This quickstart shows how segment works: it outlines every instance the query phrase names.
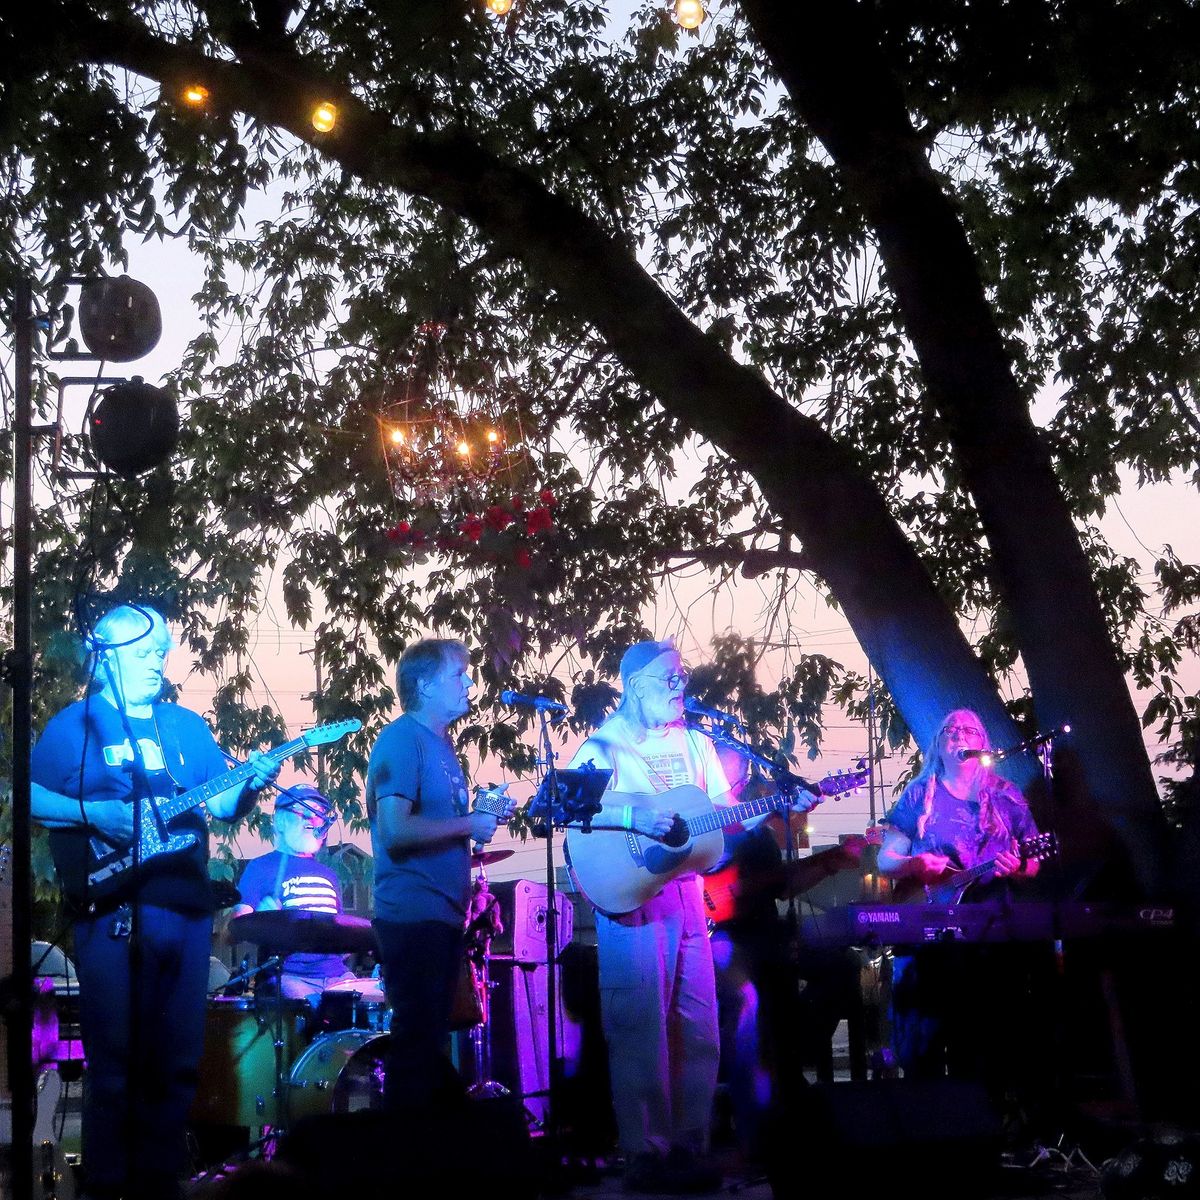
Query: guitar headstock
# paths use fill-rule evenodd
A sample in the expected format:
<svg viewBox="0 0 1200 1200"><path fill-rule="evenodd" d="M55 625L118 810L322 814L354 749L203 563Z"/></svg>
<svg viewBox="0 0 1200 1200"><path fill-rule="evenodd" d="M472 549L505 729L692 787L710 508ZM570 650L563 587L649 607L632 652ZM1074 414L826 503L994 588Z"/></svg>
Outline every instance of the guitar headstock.
<svg viewBox="0 0 1200 1200"><path fill-rule="evenodd" d="M319 726L305 731L301 734L301 739L307 747L323 745L338 741L342 738L361 729L362 723L357 719L348 719Z"/></svg>
<svg viewBox="0 0 1200 1200"><path fill-rule="evenodd" d="M1048 831L1039 833L1033 837L1022 841L1019 846L1021 857L1027 861L1031 860L1040 862L1052 856L1057 851L1057 839L1053 832Z"/></svg>
<svg viewBox="0 0 1200 1200"><path fill-rule="evenodd" d="M853 768L845 768L824 777L817 786L820 794L824 796L838 796L855 791L868 781L870 772L866 766L861 763Z"/></svg>

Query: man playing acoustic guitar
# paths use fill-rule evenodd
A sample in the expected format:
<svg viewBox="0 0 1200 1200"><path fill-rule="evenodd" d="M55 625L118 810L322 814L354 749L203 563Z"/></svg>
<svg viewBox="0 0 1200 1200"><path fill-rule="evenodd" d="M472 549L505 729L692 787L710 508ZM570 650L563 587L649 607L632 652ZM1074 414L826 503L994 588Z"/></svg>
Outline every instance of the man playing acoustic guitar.
<svg viewBox="0 0 1200 1200"><path fill-rule="evenodd" d="M684 691L688 676L671 641L648 641L632 645L619 664L624 696L618 708L574 755L572 767L589 763L614 772L600 812L592 820L594 835L570 831L567 843L581 888L596 908L602 1019L607 1042L620 1148L626 1158L625 1190L638 1192L699 1193L719 1188L721 1174L705 1159L720 1054L713 962L697 871L713 863L684 857L678 867L656 861L633 836L643 834L667 861L669 848L689 841L687 824L676 810L677 800L657 798L687 784L719 808L733 799L712 742L684 724ZM651 894L634 907L614 888L612 902L605 901L601 869L591 890L583 881L581 853L604 846L606 838L621 854L629 847ZM798 806L809 807L817 798L807 797ZM697 849L703 836L691 830ZM603 830L626 830L620 838Z"/></svg>

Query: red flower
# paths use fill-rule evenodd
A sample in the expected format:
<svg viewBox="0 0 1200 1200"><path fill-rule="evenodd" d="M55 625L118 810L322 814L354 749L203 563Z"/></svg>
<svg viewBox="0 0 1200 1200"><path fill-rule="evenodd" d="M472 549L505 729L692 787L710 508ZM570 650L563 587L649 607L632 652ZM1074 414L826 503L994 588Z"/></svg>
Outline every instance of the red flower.
<svg viewBox="0 0 1200 1200"><path fill-rule="evenodd" d="M385 531L385 538L394 544L402 543L408 541L411 529L410 524L406 521L400 521L393 527Z"/></svg>
<svg viewBox="0 0 1200 1200"><path fill-rule="evenodd" d="M507 509L499 505L492 505L487 508L484 515L487 524L498 532L502 531L516 519Z"/></svg>
<svg viewBox="0 0 1200 1200"><path fill-rule="evenodd" d="M542 504L550 507L554 506L557 501L551 489L547 488L540 491L539 498Z"/></svg>
<svg viewBox="0 0 1200 1200"><path fill-rule="evenodd" d="M532 557L529 551L525 546L517 548L514 558L517 565L523 568L531 567Z"/></svg>
<svg viewBox="0 0 1200 1200"><path fill-rule="evenodd" d="M525 516L526 533L531 536L553 528L553 520L548 507L542 506L529 511Z"/></svg>
<svg viewBox="0 0 1200 1200"><path fill-rule="evenodd" d="M464 534L466 538L473 542L478 542L482 535L484 527L483 521L477 514L470 514L459 523L458 528L460 532Z"/></svg>
<svg viewBox="0 0 1200 1200"><path fill-rule="evenodd" d="M513 512L518 513L523 512L525 508L525 504L523 498L518 495L514 495L511 499L510 506Z"/></svg>

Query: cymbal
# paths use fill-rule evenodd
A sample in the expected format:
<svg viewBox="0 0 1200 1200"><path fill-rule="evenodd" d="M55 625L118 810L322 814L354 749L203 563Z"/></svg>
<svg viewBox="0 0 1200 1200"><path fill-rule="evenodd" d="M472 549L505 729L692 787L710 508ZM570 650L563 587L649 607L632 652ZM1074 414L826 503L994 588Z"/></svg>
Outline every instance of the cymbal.
<svg viewBox="0 0 1200 1200"><path fill-rule="evenodd" d="M230 920L227 937L232 942L251 942L274 951L289 953L347 953L375 951L377 947L374 931L369 920L348 914L333 914L290 909L258 911L236 917Z"/></svg>
<svg viewBox="0 0 1200 1200"><path fill-rule="evenodd" d="M486 850L473 852L471 856L472 866L487 866L510 857L516 852L512 849L497 849L495 850Z"/></svg>

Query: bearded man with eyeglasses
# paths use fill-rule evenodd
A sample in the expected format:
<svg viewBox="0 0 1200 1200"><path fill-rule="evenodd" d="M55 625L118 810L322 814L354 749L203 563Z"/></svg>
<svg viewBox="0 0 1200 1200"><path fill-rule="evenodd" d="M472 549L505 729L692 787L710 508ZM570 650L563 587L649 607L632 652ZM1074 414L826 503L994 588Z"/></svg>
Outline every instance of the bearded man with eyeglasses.
<svg viewBox="0 0 1200 1200"><path fill-rule="evenodd" d="M658 894L635 910L615 916L596 911L602 1019L609 1052L610 1074L620 1149L626 1158L625 1191L681 1194L713 1191L721 1185L720 1174L707 1159L709 1126L717 1080L719 1036L713 962L698 876L687 873L671 880ZM718 805L730 802L729 785L711 741L684 724L684 690L689 676L672 641L644 641L629 648L619 664L624 696L618 708L580 748L570 765L588 763L613 772L602 810L592 819L595 828L622 829L661 840L673 829L676 813L655 798L685 783L700 788Z"/></svg>

